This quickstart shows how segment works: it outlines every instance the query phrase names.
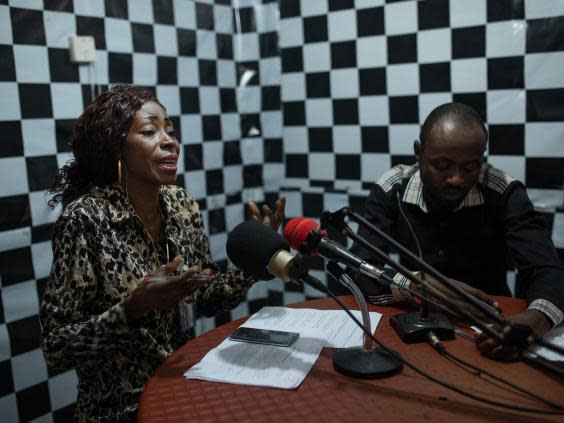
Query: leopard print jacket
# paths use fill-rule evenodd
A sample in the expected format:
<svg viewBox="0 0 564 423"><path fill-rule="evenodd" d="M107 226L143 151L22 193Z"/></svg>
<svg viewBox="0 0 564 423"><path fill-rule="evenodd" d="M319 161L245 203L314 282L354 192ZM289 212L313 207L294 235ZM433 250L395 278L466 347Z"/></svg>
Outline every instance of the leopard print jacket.
<svg viewBox="0 0 564 423"><path fill-rule="evenodd" d="M189 335L180 333L178 308L150 313L138 322L129 324L124 311L123 299L130 294L149 272L166 263L166 254L149 237L122 189L117 186L108 186L83 196L68 205L56 223L52 240L53 263L41 307L40 315L42 327L41 345L48 364L57 368L75 368L78 375L78 396L75 414L76 422L110 422L135 421L138 401L145 382L166 357L187 340ZM160 191L161 207L166 220L165 237L171 249L170 258L180 253L188 266L198 265L202 268L214 268L216 277L185 301L195 303L199 313L210 316L220 311L233 308L242 300L247 289L255 280L235 267L220 275L212 260L197 203L178 186L163 186Z"/></svg>

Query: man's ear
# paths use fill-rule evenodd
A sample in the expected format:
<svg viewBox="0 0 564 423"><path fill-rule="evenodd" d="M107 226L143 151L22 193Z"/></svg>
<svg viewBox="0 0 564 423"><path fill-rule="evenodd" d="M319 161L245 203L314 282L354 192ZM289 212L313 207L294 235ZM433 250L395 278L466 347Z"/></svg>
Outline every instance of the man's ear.
<svg viewBox="0 0 564 423"><path fill-rule="evenodd" d="M413 145L415 157L417 162L420 162L421 157L423 152L423 148L419 140L415 140Z"/></svg>

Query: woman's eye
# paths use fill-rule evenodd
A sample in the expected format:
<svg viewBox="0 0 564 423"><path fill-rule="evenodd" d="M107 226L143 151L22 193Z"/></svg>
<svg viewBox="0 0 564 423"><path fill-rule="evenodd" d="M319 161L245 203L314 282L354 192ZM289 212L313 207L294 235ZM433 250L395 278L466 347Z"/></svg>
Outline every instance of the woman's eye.
<svg viewBox="0 0 564 423"><path fill-rule="evenodd" d="M153 130L149 129L146 129L141 131L141 134L145 136L152 136L155 132Z"/></svg>
<svg viewBox="0 0 564 423"><path fill-rule="evenodd" d="M175 137L176 135L176 133L174 129L170 129L172 130L168 130L167 133L170 137Z"/></svg>

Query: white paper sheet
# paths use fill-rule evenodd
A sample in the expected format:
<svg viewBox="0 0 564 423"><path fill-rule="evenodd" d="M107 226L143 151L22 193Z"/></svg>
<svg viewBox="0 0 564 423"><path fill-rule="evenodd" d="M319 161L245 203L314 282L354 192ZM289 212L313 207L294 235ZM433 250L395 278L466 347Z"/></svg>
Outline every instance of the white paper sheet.
<svg viewBox="0 0 564 423"><path fill-rule="evenodd" d="M564 347L564 326L560 326L546 333L543 338L547 341L560 347ZM542 357L548 360L553 361L564 362L564 356L554 351L544 347L536 347L533 351Z"/></svg>
<svg viewBox="0 0 564 423"><path fill-rule="evenodd" d="M267 386L293 390L299 386L313 365L324 346L339 347L362 346L362 332L343 311L333 310L294 309L279 307L264 307L242 326L258 328L300 332L300 338L290 347L285 347L237 342L226 339L217 347L208 352L200 362L190 368L184 375L188 378L258 386ZM370 313L372 332L381 318L380 313ZM360 312L356 311L355 316L360 319Z"/></svg>

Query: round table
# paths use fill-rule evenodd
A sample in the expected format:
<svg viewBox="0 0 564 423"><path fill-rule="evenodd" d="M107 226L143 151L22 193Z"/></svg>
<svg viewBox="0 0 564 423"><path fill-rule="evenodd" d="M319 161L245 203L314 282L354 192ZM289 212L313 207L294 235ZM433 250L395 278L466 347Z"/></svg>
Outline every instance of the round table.
<svg viewBox="0 0 564 423"><path fill-rule="evenodd" d="M562 421L562 416L550 416L512 411L474 401L433 383L405 366L400 373L388 378L366 380L347 377L334 370L332 360L335 349L325 348L301 385L296 390L287 390L186 379L183 375L187 369L202 359L205 354L220 343L248 318L242 318L214 329L188 342L168 358L148 381L140 400L138 417L139 423L176 422L343 422L377 421L410 422L420 421L449 422L505 421L509 422ZM426 344L404 344L389 325L389 317L406 310L401 308L369 305L369 310L384 314L375 332L376 336L389 347L401 353L402 357L436 377L490 399L537 408L544 408L542 404L524 397L483 377L479 377L442 356ZM564 404L564 384L561 380L522 362L507 363L490 360L481 356L471 341L457 336L455 340L443 342L448 351L472 363L490 371L557 403ZM524 300L497 297L505 316L524 310ZM337 305L328 298L288 305L295 308L338 309ZM342 301L352 309L359 309L352 296L343 296Z"/></svg>

